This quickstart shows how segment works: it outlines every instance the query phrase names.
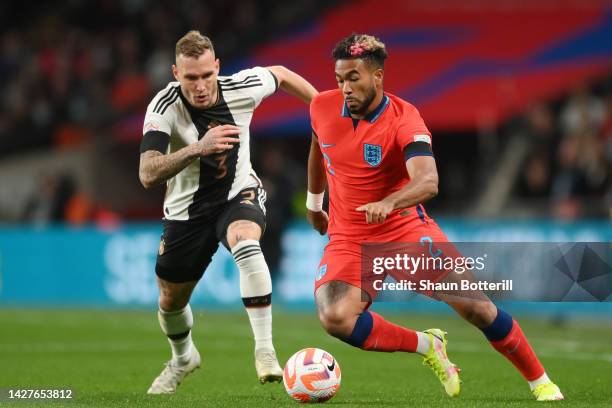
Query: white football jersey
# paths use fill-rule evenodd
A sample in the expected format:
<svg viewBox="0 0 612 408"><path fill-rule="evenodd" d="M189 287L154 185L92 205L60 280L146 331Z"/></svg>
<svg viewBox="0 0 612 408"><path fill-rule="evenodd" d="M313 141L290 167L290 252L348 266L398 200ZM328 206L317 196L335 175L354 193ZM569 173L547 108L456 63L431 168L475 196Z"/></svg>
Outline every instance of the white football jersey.
<svg viewBox="0 0 612 408"><path fill-rule="evenodd" d="M219 99L217 104L207 109L197 109L190 105L182 94L178 82L172 82L155 96L147 108L143 130L143 137L147 137L147 132L162 132L168 135L170 141L166 153L171 153L196 142L212 127L225 124L237 125L241 130L239 137L240 141L232 149L222 153L204 157L194 161L179 173L167 181L167 188L164 204L164 217L170 220L188 220L205 216L238 194L241 190L261 184L251 166L249 145L250 139L249 127L254 111L264 98L274 93L277 88L277 80L267 68L256 67L238 72L231 76L218 76Z"/></svg>

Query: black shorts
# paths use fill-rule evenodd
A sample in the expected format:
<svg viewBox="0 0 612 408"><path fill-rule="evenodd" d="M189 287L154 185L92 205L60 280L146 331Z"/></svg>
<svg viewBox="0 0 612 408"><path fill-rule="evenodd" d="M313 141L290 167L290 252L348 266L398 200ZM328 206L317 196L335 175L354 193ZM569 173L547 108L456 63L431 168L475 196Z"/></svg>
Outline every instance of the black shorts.
<svg viewBox="0 0 612 408"><path fill-rule="evenodd" d="M227 229L231 223L237 220L247 220L252 221L259 225L263 232L265 228L265 191L259 187L244 189L233 199L218 209L213 216L200 220L177 221L164 219L163 224L164 229L162 235L156 263L156 273L158 277L169 282L180 283L200 280L217 249L220 241L229 251L229 246L226 239Z"/></svg>

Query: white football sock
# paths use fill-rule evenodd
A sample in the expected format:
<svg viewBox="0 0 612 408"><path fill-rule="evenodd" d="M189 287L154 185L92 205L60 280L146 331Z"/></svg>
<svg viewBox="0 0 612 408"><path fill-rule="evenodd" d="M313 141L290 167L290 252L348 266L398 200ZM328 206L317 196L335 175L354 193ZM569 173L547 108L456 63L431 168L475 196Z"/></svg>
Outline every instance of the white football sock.
<svg viewBox="0 0 612 408"><path fill-rule="evenodd" d="M191 329L193 325L193 315L189 304L183 308L177 311L168 312L164 311L160 308L158 312L158 317L161 328L168 338L172 351L173 359L177 364L182 365L187 364L191 356L191 349L193 345L191 334Z"/></svg>
<svg viewBox="0 0 612 408"><path fill-rule="evenodd" d="M255 350L262 349L274 349L272 341L272 306L265 306L267 307L246 308L247 314L248 314L255 340Z"/></svg>
<svg viewBox="0 0 612 408"><path fill-rule="evenodd" d="M416 332L418 339L417 347L415 352L421 355L426 355L429 350L431 345L430 340L428 334L421 332Z"/></svg>
<svg viewBox="0 0 612 408"><path fill-rule="evenodd" d="M255 240L245 240L237 243L232 249L232 253L240 272L240 293L247 312L255 339L255 349L265 348L273 349L272 336L272 323L271 300L272 284L269 270L264 258L259 242Z"/></svg>
<svg viewBox="0 0 612 408"><path fill-rule="evenodd" d="M532 381L528 381L529 385L531 390L534 390L537 386L541 384L545 384L551 382L550 378L548 376L545 371L545 373L542 376L537 379Z"/></svg>

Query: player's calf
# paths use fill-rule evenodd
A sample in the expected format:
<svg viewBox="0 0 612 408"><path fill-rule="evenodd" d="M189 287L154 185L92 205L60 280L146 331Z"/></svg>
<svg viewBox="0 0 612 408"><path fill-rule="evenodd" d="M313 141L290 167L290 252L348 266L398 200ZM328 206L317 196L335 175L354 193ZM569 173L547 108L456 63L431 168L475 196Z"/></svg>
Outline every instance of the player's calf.
<svg viewBox="0 0 612 408"><path fill-rule="evenodd" d="M473 325L481 329L487 327L494 321L497 314L497 307L489 300L475 300L467 298L465 299L461 299L457 301L448 302L460 316Z"/></svg>
<svg viewBox="0 0 612 408"><path fill-rule="evenodd" d="M160 293L159 298L159 306L161 310L168 312L173 312L181 310L187 306L191 295L198 281L181 282L181 283L167 281L158 277L157 281Z"/></svg>
<svg viewBox="0 0 612 408"><path fill-rule="evenodd" d="M517 321L513 319L511 315L495 306L492 302L472 301L462 301L460 302L448 302L460 315L480 329L493 347L513 364L528 382L532 392L538 401L562 400L563 396L557 386L551 381Z"/></svg>

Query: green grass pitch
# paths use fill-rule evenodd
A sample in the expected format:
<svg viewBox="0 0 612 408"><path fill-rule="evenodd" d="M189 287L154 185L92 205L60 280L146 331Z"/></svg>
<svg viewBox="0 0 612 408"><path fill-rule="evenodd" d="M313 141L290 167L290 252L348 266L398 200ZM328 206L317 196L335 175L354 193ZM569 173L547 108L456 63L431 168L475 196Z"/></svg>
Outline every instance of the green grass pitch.
<svg viewBox="0 0 612 408"><path fill-rule="evenodd" d="M56 407L298 407L286 394L282 384L259 385L256 378L252 354L252 339L246 313L195 311L194 339L203 357L203 366L187 378L174 396L147 396L146 390L169 356L169 347L159 328L154 311L25 310L7 308L0 310L0 388L73 388L75 399L69 402L0 402L3 407L47 406ZM275 344L282 364L294 352L305 347L319 347L333 353L342 368L342 383L339 393L327 405L343 407L404 407L411 406L478 407L501 406L519 407L536 405L526 384L512 366L488 345L480 333L453 315L385 314L391 321L419 329L439 327L449 331L449 355L462 369L462 394L455 399L448 398L435 377L422 363L418 356L399 353L374 353L357 350L326 335L320 327L314 313L295 314L275 310L274 319ZM562 388L567 400L556 405L566 407L583 407L612 406L612 323L573 322L558 328L544 321L521 319L522 326L552 377Z"/></svg>

